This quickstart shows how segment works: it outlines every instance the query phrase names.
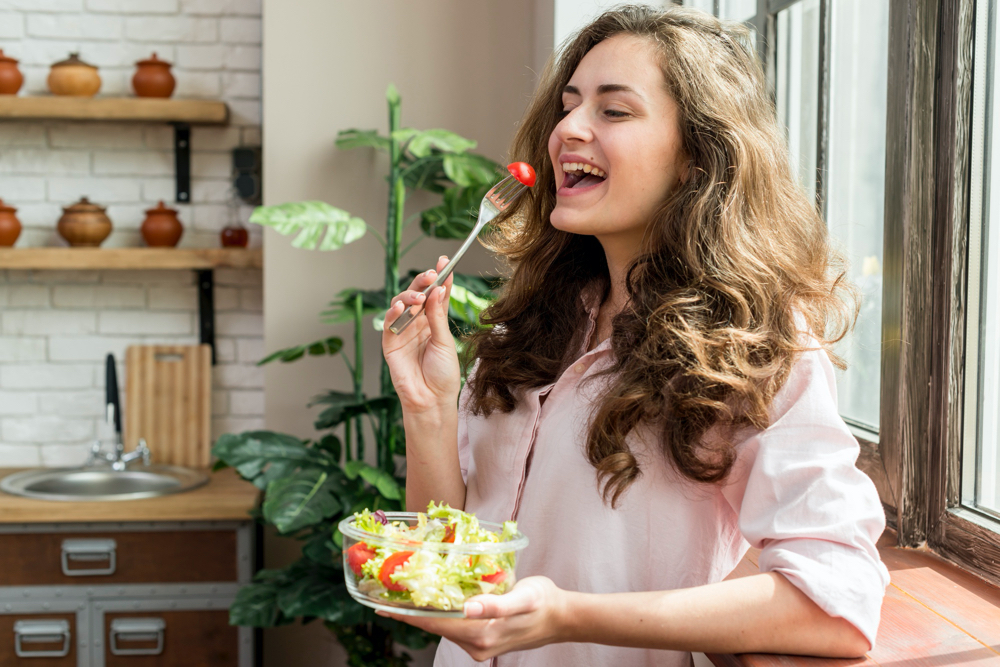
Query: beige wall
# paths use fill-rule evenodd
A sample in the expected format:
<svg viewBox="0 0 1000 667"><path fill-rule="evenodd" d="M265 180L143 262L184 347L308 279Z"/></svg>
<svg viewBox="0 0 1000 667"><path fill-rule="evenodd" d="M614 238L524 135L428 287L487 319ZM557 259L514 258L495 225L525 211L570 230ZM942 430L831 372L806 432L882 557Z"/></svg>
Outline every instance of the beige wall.
<svg viewBox="0 0 1000 667"><path fill-rule="evenodd" d="M386 210L385 159L368 151L336 152L333 143L338 130L353 127L387 129L384 88L394 81L403 97L403 125L421 128L443 127L479 141L479 151L503 163L509 139L533 89L535 71L551 49L551 0L311 0L263 0L263 102L264 198L266 205L305 199L322 199L362 217L377 229L384 229ZM294 250L287 239L270 232L265 237L264 301L266 346L268 351L334 334L349 335L348 329L321 325L317 315L338 290L352 286L377 287L382 284L381 247L369 237L336 254ZM349 388L349 379L339 359L267 367L265 382L267 427L308 437L315 411L304 408L310 397L326 388ZM326 630L318 622L308 626L289 626L265 632L265 666L343 665L342 656ZM426 241L403 260L405 268L430 266L434 258L457 248L457 242ZM268 538L265 558L267 567L279 567L295 554L288 540ZM366 334L368 391L377 390L378 334ZM482 251L463 262L462 271L488 270L492 263ZM431 204L431 199L413 199L411 209Z"/></svg>

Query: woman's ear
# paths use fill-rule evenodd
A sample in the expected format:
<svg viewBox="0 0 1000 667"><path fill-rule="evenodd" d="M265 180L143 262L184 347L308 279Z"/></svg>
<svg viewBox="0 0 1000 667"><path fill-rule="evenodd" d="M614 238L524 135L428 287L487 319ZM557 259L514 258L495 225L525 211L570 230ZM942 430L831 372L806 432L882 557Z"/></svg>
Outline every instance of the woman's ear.
<svg viewBox="0 0 1000 667"><path fill-rule="evenodd" d="M687 183L693 168L693 160L686 158L682 160L682 165L680 177L680 183Z"/></svg>

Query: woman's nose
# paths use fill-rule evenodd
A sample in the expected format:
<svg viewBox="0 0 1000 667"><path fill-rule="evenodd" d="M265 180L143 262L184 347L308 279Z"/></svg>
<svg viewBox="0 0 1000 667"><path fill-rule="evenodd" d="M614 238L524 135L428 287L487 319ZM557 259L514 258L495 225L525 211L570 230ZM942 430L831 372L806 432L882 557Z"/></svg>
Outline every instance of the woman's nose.
<svg viewBox="0 0 1000 667"><path fill-rule="evenodd" d="M553 130L553 134L563 143L568 143L574 141L588 143L592 138L592 130L589 121L583 108L577 107L564 116Z"/></svg>

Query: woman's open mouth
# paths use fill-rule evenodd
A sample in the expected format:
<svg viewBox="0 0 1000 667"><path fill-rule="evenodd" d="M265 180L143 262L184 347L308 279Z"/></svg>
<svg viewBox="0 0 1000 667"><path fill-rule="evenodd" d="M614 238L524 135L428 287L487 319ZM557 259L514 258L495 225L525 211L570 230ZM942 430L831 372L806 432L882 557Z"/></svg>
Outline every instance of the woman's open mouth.
<svg viewBox="0 0 1000 667"><path fill-rule="evenodd" d="M607 178L607 173L600 169L589 164L581 163L564 163L562 167L564 174L564 180L557 194L562 195L581 193L592 189L604 183Z"/></svg>

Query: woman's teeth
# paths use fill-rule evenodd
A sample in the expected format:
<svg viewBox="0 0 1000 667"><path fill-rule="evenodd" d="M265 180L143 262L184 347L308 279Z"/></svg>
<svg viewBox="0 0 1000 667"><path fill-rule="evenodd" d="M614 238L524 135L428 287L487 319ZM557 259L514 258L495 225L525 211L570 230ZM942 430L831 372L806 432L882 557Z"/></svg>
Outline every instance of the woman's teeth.
<svg viewBox="0 0 1000 667"><path fill-rule="evenodd" d="M606 178L607 174L602 170L589 164L583 163L563 163L562 167L563 173L582 172L585 174L592 174L601 178Z"/></svg>

